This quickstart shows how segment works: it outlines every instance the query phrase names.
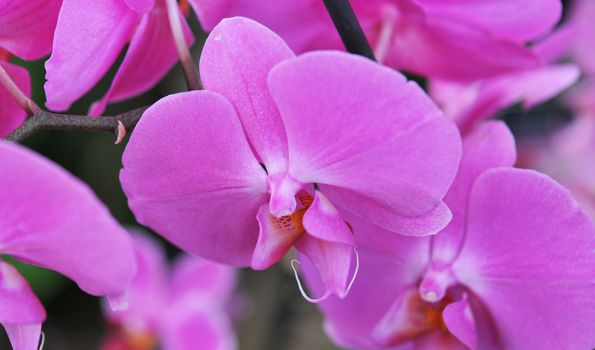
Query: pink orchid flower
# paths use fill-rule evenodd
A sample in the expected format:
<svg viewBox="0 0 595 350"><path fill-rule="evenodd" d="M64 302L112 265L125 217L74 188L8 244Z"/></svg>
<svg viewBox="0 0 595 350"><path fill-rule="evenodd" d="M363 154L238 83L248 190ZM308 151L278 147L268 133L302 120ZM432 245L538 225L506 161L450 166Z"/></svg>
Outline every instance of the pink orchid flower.
<svg viewBox="0 0 595 350"><path fill-rule="evenodd" d="M0 250L3 255L9 255L19 260L60 272L77 283L81 289L92 295L114 297L117 303L133 275L135 267L131 244L126 233L114 220L88 187L54 164L21 146L5 141L0 141ZM0 260L0 299L2 303L0 310L0 322L4 327L15 350L37 350L42 324L46 312L27 284L14 267Z"/></svg>
<svg viewBox="0 0 595 350"><path fill-rule="evenodd" d="M524 44L549 31L560 18L562 6L559 0L399 0L352 0L352 5L373 47L378 60L392 67L431 77L452 80L470 80L484 78L512 70L525 69L539 65L539 59L524 48ZM211 30L222 18L234 16L250 17L268 26L283 37L296 52L320 49L338 49L342 47L339 37L321 0L276 0L189 0L196 12L204 29Z"/></svg>
<svg viewBox="0 0 595 350"><path fill-rule="evenodd" d="M510 72L486 79L469 82L452 81L437 79L431 80L429 84L430 94L441 107L446 115L456 122L462 132L466 133L483 120L495 116L499 111L521 101L524 109L529 109L556 96L577 82L580 76L579 66L575 64L554 64L562 55L558 47L551 44L552 40L559 40L549 36L531 49L543 61L540 66L518 71Z"/></svg>
<svg viewBox="0 0 595 350"><path fill-rule="evenodd" d="M46 63L46 82L45 89L48 108L59 111L67 110L73 103L96 85L114 63L126 45L130 44L107 93L91 107L90 115L100 115L108 103L121 101L144 92L156 84L172 67L178 61L178 53L168 18L166 0L64 0L60 13L56 29L52 55ZM183 29L187 43L192 43L194 38L184 18L180 12Z"/></svg>
<svg viewBox="0 0 595 350"><path fill-rule="evenodd" d="M395 235L358 221L351 222L355 230L367 231L369 238L360 246L361 270L353 289L345 300L330 299L320 304L325 316L327 333L340 345L354 349L592 349L595 345L595 335L592 331L595 320L595 275L594 266L595 226L567 191L548 177L534 171L511 168L515 158L514 139L504 125L498 122L488 122L465 137L460 170L445 200L453 211L453 219L447 228L433 237L417 238ZM315 273L309 267L306 274L313 289L323 289Z"/></svg>
<svg viewBox="0 0 595 350"><path fill-rule="evenodd" d="M128 308L124 311L114 311L108 308L103 309L112 326L112 332L102 346L102 350L154 350L159 343L164 350L232 350L236 348L235 337L229 318L225 311L226 305L232 298L236 280L235 273L232 268L185 255L177 259L170 269L163 249L157 242L145 235L138 233L133 233L133 241L138 269L128 290Z"/></svg>
<svg viewBox="0 0 595 350"><path fill-rule="evenodd" d="M148 109L136 127L123 157L122 185L137 219L188 252L227 264L265 269L277 262L294 246L312 260L325 280L326 289L323 298L333 294L345 296L349 288L349 269L353 259L354 237L341 213L348 212L395 232L411 235L431 235L445 226L451 218L450 211L441 201L456 173L460 154L460 139L455 126L445 118L419 87L396 72L364 58L341 52L315 52L296 57L281 38L262 25L245 18L233 18L221 22L208 37L201 57L200 70L206 90L167 96Z"/></svg>

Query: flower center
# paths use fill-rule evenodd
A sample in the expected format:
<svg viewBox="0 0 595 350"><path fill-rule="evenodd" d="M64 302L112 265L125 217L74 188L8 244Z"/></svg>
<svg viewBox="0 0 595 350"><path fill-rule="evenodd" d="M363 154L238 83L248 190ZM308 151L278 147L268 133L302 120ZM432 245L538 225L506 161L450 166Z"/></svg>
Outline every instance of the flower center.
<svg viewBox="0 0 595 350"><path fill-rule="evenodd" d="M138 350L151 350L155 349L157 344L157 340L153 334L149 333L137 333L133 334L129 334L127 338L129 344L131 349Z"/></svg>
<svg viewBox="0 0 595 350"><path fill-rule="evenodd" d="M297 234L305 231L303 224L303 218L306 212L312 204L314 199L312 195L305 191L300 191L296 196L298 207L292 214L280 217L280 218L273 217L273 222L278 229L289 234Z"/></svg>
<svg viewBox="0 0 595 350"><path fill-rule="evenodd" d="M442 311L452 300L445 298L435 303L430 303L425 301L416 293L407 298L406 305L407 312L410 316L410 321L409 325L403 328L401 332L396 332L394 340L397 341L393 344L400 344L420 336L429 332L436 331L442 333L448 333L448 330L442 318Z"/></svg>
<svg viewBox="0 0 595 350"><path fill-rule="evenodd" d="M156 337L152 332L145 330L129 330L125 327L119 324L110 324L110 335L105 343L103 344L102 349L107 350L154 350L158 348L158 341Z"/></svg>
<svg viewBox="0 0 595 350"><path fill-rule="evenodd" d="M436 332L446 336L450 334L442 317L442 312L447 305L452 301L447 297L435 303L430 303L423 300L419 294L414 290L409 290L398 303L394 305L376 327L373 332L373 336L376 342L383 347L391 348L412 341L432 332Z"/></svg>

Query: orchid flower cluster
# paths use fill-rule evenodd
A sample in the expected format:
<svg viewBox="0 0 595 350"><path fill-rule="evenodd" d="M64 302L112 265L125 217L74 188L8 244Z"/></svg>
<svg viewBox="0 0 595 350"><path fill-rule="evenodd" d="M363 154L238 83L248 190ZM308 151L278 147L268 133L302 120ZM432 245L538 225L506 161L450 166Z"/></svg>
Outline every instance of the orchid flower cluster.
<svg viewBox="0 0 595 350"><path fill-rule="evenodd" d="M299 290L306 301L317 304L324 317L324 329L335 344L350 349L591 349L595 347L595 54L594 0L576 0L563 24L561 0L184 0L13 0L0 3L0 138L0 187L0 247L5 255L63 273L89 294L108 297L103 312L112 330L101 347L105 350L193 349L230 350L238 348L229 306L236 287L234 266L263 270L289 259ZM189 91L167 95L146 108L133 130L123 153L120 183L136 220L187 253L170 265L160 244L144 234L121 226L85 184L42 156L10 140L30 123L50 115L58 120L70 117L45 111L32 101L29 72L10 59L37 60L49 55L45 65L45 107L54 112L65 112L118 64L108 89L88 110L88 123L99 123L108 105L142 94L157 84L177 62L181 62ZM0 319L15 350L37 350L45 311L22 276L9 264L0 260ZM488 120L520 102L525 110L554 98L570 87L562 102L576 115L572 123L549 140L518 145L504 121ZM344 51L347 33L336 29L329 15L333 1L354 12L377 61ZM189 47L196 41L187 18L192 8L207 35L195 70ZM120 124L118 141L126 129Z"/></svg>

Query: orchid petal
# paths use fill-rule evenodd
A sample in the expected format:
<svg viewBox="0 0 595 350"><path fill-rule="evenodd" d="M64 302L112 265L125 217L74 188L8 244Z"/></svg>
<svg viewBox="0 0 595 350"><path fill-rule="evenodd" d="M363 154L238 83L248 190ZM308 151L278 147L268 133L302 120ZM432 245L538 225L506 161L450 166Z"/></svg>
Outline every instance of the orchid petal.
<svg viewBox="0 0 595 350"><path fill-rule="evenodd" d="M0 26L0 47L4 48L19 57L26 60L34 60L39 59L51 52L54 33L62 0L12 0L3 2L0 8L0 18L2 18L2 26Z"/></svg>
<svg viewBox="0 0 595 350"><path fill-rule="evenodd" d="M437 235L433 237L432 252L432 259L445 263L451 263L456 256L463 242L465 224L467 215L467 205L470 191L477 177L490 168L502 166L512 166L516 159L515 142L513 136L504 123L492 121L480 125L463 138L463 154L457 176L445 198L445 201L453 212L453 218L449 225Z"/></svg>
<svg viewBox="0 0 595 350"><path fill-rule="evenodd" d="M270 214L269 206L264 204L258 209L257 219L260 227L260 231L256 245L252 256L251 267L258 270L266 269L280 260L291 248L298 237L303 231L294 225L290 216L286 216L277 218Z"/></svg>
<svg viewBox="0 0 595 350"><path fill-rule="evenodd" d="M319 191L315 191L315 196L313 202L304 215L303 220L304 227L309 234L319 239L329 242L341 243L352 246L355 246L355 240L351 231L339 212L327 198Z"/></svg>
<svg viewBox="0 0 595 350"><path fill-rule="evenodd" d="M64 0L62 6L55 33L53 52L46 64L46 79L45 90L47 97L46 105L53 110L61 111L66 110L79 98L92 88L109 69L131 37L140 19L140 14L130 9L122 0Z"/></svg>
<svg viewBox="0 0 595 350"><path fill-rule="evenodd" d="M126 4L132 9L142 14L148 13L155 5L155 0L125 0ZM158 5L159 7L159 2Z"/></svg>
<svg viewBox="0 0 595 350"><path fill-rule="evenodd" d="M592 19L595 12L595 5L593 1L585 0L579 0L573 3L568 21L576 30L576 36L573 42L573 57L585 73L589 75L595 74L595 56L593 48L594 41L595 24Z"/></svg>
<svg viewBox="0 0 595 350"><path fill-rule="evenodd" d="M43 307L31 289L27 282L14 267L4 261L0 261L0 297L3 301L0 305L0 323L4 325L40 325L44 320L46 315Z"/></svg>
<svg viewBox="0 0 595 350"><path fill-rule="evenodd" d="M520 72L507 74L472 85L459 84L451 82L433 81L431 90L434 97L445 106L447 113L458 125L465 132L480 120L494 115L500 110L522 100L524 108L530 108L555 96L576 82L580 75L580 71L576 65L568 64L566 65L552 65ZM454 95L459 96L474 96L461 101L459 97L449 98ZM455 104L453 107L448 104Z"/></svg>
<svg viewBox="0 0 595 350"><path fill-rule="evenodd" d="M25 280L14 267L0 260L0 301L0 323L4 326L14 350L37 350L41 333L41 324L44 320L46 316L44 308L34 294Z"/></svg>
<svg viewBox="0 0 595 350"><path fill-rule="evenodd" d="M9 134L22 124L26 117L26 113L22 108L15 100L12 96L4 87L0 85L0 139ZM5 69L10 77L25 95L29 96L31 91L29 74L25 68L6 62L0 60L0 66Z"/></svg>
<svg viewBox="0 0 595 350"><path fill-rule="evenodd" d="M174 299L182 297L185 293L198 291L203 292L206 298L211 298L213 302L224 303L228 301L233 294L236 286L236 271L231 267L211 262L207 260L186 255L184 255L177 259L172 269L172 274L170 282L170 299Z"/></svg>
<svg viewBox="0 0 595 350"><path fill-rule="evenodd" d="M42 348L39 348L40 338L42 339L41 324L25 325L21 325L5 324L4 327L11 343L13 350L37 350Z"/></svg>
<svg viewBox="0 0 595 350"><path fill-rule="evenodd" d="M549 178L533 171L508 168L500 168L487 171L477 179L470 196L465 244L453 267L460 281L469 287L483 302L493 318L502 343L500 348L513 349L558 349L563 348L584 349L591 348L595 342L595 335L591 331L595 318L595 304L592 297L595 286L592 267L594 262L593 251L595 244L595 226L588 216L583 213L567 191ZM478 337L478 347L482 348L483 337ZM538 317L541 322L533 322Z"/></svg>
<svg viewBox="0 0 595 350"><path fill-rule="evenodd" d="M456 128L442 116L438 109L416 84L408 82L399 73L354 55L336 52L315 52L285 61L277 65L269 74L269 88L280 110L288 136L290 175L301 183L319 183L324 193L337 207L349 210L375 223L382 224L368 204L383 208L398 217L419 217L427 214L439 204L455 174L460 156L460 140ZM352 192L351 201L354 197L359 199L352 202L340 200L344 195L333 188ZM417 232L427 232L429 227L417 227Z"/></svg>
<svg viewBox="0 0 595 350"><path fill-rule="evenodd" d="M208 304L211 300L203 300L194 295L188 295L187 297L179 299L176 303L170 306L164 316L159 330L158 330L163 347L168 349L187 350L202 349L209 350L233 350L237 349L237 343L230 320L227 317L223 312L212 305Z"/></svg>
<svg viewBox="0 0 595 350"><path fill-rule="evenodd" d="M167 260L164 249L153 239L138 230L130 230L132 234L137 270L127 290L126 296L127 302L127 308L123 310L117 310L113 311L109 308L104 309L109 319L123 323L127 320L136 320L136 327L143 331L148 331L152 329L160 323L160 318L163 308L166 307L165 301L167 297Z"/></svg>
<svg viewBox="0 0 595 350"><path fill-rule="evenodd" d="M102 114L106 106L110 102L121 101L147 91L162 79L178 60L179 56L172 35L165 3L160 0L148 14L144 16L135 32L123 61L106 95L91 107L90 115L96 116ZM187 43L190 47L195 42L190 28L180 12L181 21Z"/></svg>
<svg viewBox="0 0 595 350"><path fill-rule="evenodd" d="M380 204L375 200L364 195L346 190L336 187L321 185L320 187L334 203L342 209L353 213L363 218L366 218L378 226L400 234L411 236L427 236L436 234L446 227L452 218L452 214L449 208L442 202L440 202L426 214L414 217L395 214L394 210Z"/></svg>
<svg viewBox="0 0 595 350"><path fill-rule="evenodd" d="M278 63L294 56L283 40L267 28L251 20L239 17L224 20L213 29L206 42L200 59L200 74L206 89L217 92L228 98L235 108L254 151L266 166L269 174L275 174L286 170L287 152L287 144L285 132L279 113L271 97L267 87L267 76L272 67Z"/></svg>
<svg viewBox="0 0 595 350"><path fill-rule="evenodd" d="M575 44L580 32L577 30L576 26L567 21L567 22L545 37L531 48L545 63L549 64L554 63L568 54L572 49Z"/></svg>
<svg viewBox="0 0 595 350"><path fill-rule="evenodd" d="M475 322L472 309L467 299L467 295L465 293L461 300L448 304L444 309L442 313L442 318L450 333L471 349L477 348L477 336L475 328Z"/></svg>
<svg viewBox="0 0 595 350"><path fill-rule="evenodd" d="M413 19L399 31L399 35L395 37L393 47L386 60L386 64L397 67L434 78L457 81L466 81L486 78L512 71L538 67L541 62L537 56L521 45L505 41L497 40L489 33L476 26L463 22L441 17L429 17L423 20Z"/></svg>
<svg viewBox="0 0 595 350"><path fill-rule="evenodd" d="M248 265L256 242L258 229L255 217L259 207L266 201L266 174L252 154L234 110L230 103L220 95L209 91L196 91L171 95L159 101L147 110L137 125L124 154L121 175L122 186L129 200L129 205L139 222L150 227L167 239L190 253L221 262L236 265Z"/></svg>
<svg viewBox="0 0 595 350"><path fill-rule="evenodd" d="M472 0L417 0L428 16L447 18L452 21L466 22L476 25L488 31L496 37L519 42L524 42L535 38L551 30L559 20L562 14L562 4L560 0L527 0L520 2L516 0L484 0L480 1Z"/></svg>
<svg viewBox="0 0 595 350"><path fill-rule="evenodd" d="M93 295L116 295L123 291L132 277L135 267L131 244L126 232L121 228L87 186L54 164L23 147L9 142L0 142L0 177L2 184L0 188L0 210L3 214L0 220L0 244L2 253L11 255L21 260L57 271L72 279L86 292Z"/></svg>
<svg viewBox="0 0 595 350"><path fill-rule="evenodd" d="M324 11L322 6L313 1L277 0L273 4L268 0L189 0L195 11L204 30L210 31L224 18L239 16L247 17L265 25L274 32L279 34L295 52L303 52L315 49L331 48L342 49L341 41L330 19Z"/></svg>

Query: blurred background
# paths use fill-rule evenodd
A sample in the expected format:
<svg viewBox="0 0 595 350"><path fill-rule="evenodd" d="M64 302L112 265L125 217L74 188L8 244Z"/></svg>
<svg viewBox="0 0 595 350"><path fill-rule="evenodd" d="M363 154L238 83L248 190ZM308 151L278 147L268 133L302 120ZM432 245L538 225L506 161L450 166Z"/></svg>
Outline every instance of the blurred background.
<svg viewBox="0 0 595 350"><path fill-rule="evenodd" d="M299 292L292 272L286 260L272 268L258 273L247 269L241 271L238 292L243 298L243 316L235 322L241 350L279 349L296 350L312 349L325 350L337 349L324 334L321 317L315 307L303 299ZM118 176L121 166L121 156L127 142L114 146L115 135L94 133L45 131L37 133L23 143L29 147L53 160L89 185L123 225L137 226L119 183ZM101 312L101 300L84 293L72 282L53 272L15 262L45 306L48 316L43 328L46 338L44 350L82 349L98 349L109 330ZM501 113L500 118L506 120L521 141L541 138L561 128L571 120L570 112L555 100L525 112L518 105ZM162 82L149 92L130 101L109 106L106 115L119 113L150 104L168 94L185 90L183 75L178 64ZM44 76L43 61L26 62L15 60L30 70L33 84L33 98L40 106L45 101L43 90ZM67 112L74 114L85 114L91 103L104 94L115 72L116 64L102 82ZM197 37L197 43L193 48L193 57L198 57L206 35L201 30L193 13L189 20ZM162 242L171 258L180 253L175 247L153 235ZM2 330L0 336L0 349L11 349ZM423 85L423 80L412 77Z"/></svg>

